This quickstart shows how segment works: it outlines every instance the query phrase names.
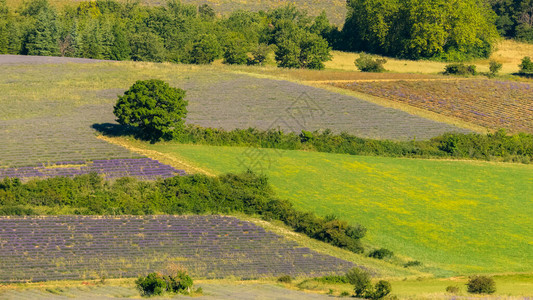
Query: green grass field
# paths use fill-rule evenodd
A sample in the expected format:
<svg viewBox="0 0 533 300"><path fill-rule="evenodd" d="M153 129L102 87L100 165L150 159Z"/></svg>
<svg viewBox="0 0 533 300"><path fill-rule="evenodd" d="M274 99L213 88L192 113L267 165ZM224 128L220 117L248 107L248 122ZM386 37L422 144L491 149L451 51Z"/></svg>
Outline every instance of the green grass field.
<svg viewBox="0 0 533 300"><path fill-rule="evenodd" d="M364 224L369 229L366 241L377 247L385 247L397 253L422 262L428 270L439 276L449 276L461 274L522 272L533 272L533 229L529 220L533 214L533 166L527 165L480 162L423 160L355 156L297 151L283 151L267 149L250 149L233 147L218 147L165 143L153 145L134 143L138 146L176 157L179 161L185 161L214 173L239 172L251 167L268 175L279 197L289 199L300 208L314 211L321 215L335 214L354 223Z"/></svg>

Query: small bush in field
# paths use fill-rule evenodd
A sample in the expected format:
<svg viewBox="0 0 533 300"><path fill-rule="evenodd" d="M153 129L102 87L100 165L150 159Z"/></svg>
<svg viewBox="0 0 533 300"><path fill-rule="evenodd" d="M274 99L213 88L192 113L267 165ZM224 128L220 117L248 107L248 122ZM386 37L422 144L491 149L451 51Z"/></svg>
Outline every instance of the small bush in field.
<svg viewBox="0 0 533 300"><path fill-rule="evenodd" d="M370 298L373 299L380 299L390 294L391 290L392 290L391 285L389 282L384 280L381 280L375 285L374 290Z"/></svg>
<svg viewBox="0 0 533 300"><path fill-rule="evenodd" d="M355 267L348 271L345 276L350 284L354 285L354 291L356 297L363 297L371 290L372 286L370 275L368 272L360 268Z"/></svg>
<svg viewBox="0 0 533 300"><path fill-rule="evenodd" d="M449 286L447 287L446 288L446 292L453 294L458 294L460 290L458 286Z"/></svg>
<svg viewBox="0 0 533 300"><path fill-rule="evenodd" d="M384 72L385 70L384 66L383 65L387 62L386 59L380 58L373 58L373 56L365 53L361 53L359 58L355 59L355 64L358 69L363 72Z"/></svg>
<svg viewBox="0 0 533 300"><path fill-rule="evenodd" d="M387 249L383 248L372 251L369 255L369 257L378 259L382 259L386 258L391 257L393 256L393 252Z"/></svg>
<svg viewBox="0 0 533 300"><path fill-rule="evenodd" d="M143 296L162 295L166 290L167 285L161 274L155 273L149 273L146 277L140 276L135 282L138 289Z"/></svg>
<svg viewBox="0 0 533 300"><path fill-rule="evenodd" d="M495 282L492 278L484 276L474 276L469 278L469 280L467 284L467 290L469 293L482 294L491 294L495 292L496 290Z"/></svg>
<svg viewBox="0 0 533 300"><path fill-rule="evenodd" d="M290 275L284 275L280 277L276 280L279 282L284 283L291 283L292 281L292 279Z"/></svg>
<svg viewBox="0 0 533 300"><path fill-rule="evenodd" d="M404 265L405 268L416 266L420 266L423 264L420 261L416 260L412 261L409 261L406 263Z"/></svg>
<svg viewBox="0 0 533 300"><path fill-rule="evenodd" d="M497 61L492 60L489 62L489 66L490 74L491 76L495 76L501 69L502 68L502 64L497 62Z"/></svg>
<svg viewBox="0 0 533 300"><path fill-rule="evenodd" d="M520 68L519 73L522 74L533 74L533 62L530 57L527 56L523 58L521 63L519 66Z"/></svg>
<svg viewBox="0 0 533 300"><path fill-rule="evenodd" d="M475 65L466 65L462 63L453 63L445 66L445 69L444 74L447 75L453 74L454 75L475 75L477 74L476 67Z"/></svg>

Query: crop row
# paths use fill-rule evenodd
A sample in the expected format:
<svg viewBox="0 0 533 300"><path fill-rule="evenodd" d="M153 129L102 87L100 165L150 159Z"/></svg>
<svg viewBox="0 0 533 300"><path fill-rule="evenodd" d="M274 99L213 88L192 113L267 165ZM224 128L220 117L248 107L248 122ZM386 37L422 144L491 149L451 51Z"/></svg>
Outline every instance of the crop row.
<svg viewBox="0 0 533 300"><path fill-rule="evenodd" d="M208 278L230 276L246 277L275 276L283 274L298 275L315 275L341 273L352 267L352 263L318 253L298 245L251 223L229 217L212 215L208 216L133 216L111 217L76 216L26 217L0 217L0 282L38 281L57 279L85 279L102 277L131 277L151 271L163 270L169 263L174 262L184 266L195 276Z"/></svg>
<svg viewBox="0 0 533 300"><path fill-rule="evenodd" d="M475 79L475 80L422 81L386 81L342 83L332 83L336 86L389 99L457 118L485 127L495 129L503 128L515 133L520 132L533 133L533 84L520 82Z"/></svg>
<svg viewBox="0 0 533 300"><path fill-rule="evenodd" d="M28 167L22 167L0 168L0 178L8 177L25 179L26 178L46 178L62 176L69 177L95 172L103 175L107 178L132 177L149 180L159 178L166 178L181 175L185 175L185 171L176 169L149 158L142 158L138 159L122 159L96 160L88 162L80 161L75 161L59 162L52 164L40 164L36 166Z"/></svg>

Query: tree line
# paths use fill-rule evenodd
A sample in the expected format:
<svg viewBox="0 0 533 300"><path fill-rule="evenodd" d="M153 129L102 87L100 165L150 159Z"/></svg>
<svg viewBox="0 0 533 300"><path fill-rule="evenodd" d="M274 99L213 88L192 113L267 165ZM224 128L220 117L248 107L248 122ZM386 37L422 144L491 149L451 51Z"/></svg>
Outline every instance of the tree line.
<svg viewBox="0 0 533 300"><path fill-rule="evenodd" d="M186 5L177 0L170 0L160 6L146 6L134 1L99 0L81 2L56 9L45 0L26 1L15 10L9 10L5 0L0 0L0 54L44 55L158 62L164 61L201 64L211 63L214 59L223 58L227 64L262 64L272 51L279 67L321 69L331 57L330 49L365 52L412 59L463 60L489 56L499 36L533 42L533 0L348 0L346 21L342 29L332 25L324 12L315 17L310 17L307 12L293 5L257 12L237 10L226 16L218 16L210 5Z"/></svg>
<svg viewBox="0 0 533 300"><path fill-rule="evenodd" d="M65 6L59 11L50 5L47 0L28 1L14 11L9 10L5 0L0 0L0 54L14 54L77 57L100 59L145 61L160 62L164 61L184 63L207 64L218 58L224 58L224 63L235 64L262 64L270 52L275 52L276 61L281 67L311 68L320 69L324 67L322 63L330 58L330 48L328 42L319 34L327 27L331 26L324 14L316 18L309 17L305 12L291 5L265 12L236 11L227 17L217 17L213 9L207 4L198 6L182 4L179 0L171 0L161 6L145 6L137 2L120 2L112 0L102 0L82 2L74 6Z"/></svg>

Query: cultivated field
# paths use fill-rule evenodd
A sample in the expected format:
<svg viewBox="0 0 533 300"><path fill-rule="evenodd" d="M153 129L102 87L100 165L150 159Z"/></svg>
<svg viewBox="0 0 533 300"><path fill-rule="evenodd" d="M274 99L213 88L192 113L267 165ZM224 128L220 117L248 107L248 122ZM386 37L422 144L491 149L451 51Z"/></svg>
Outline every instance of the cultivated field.
<svg viewBox="0 0 533 300"><path fill-rule="evenodd" d="M57 216L35 217L0 217L0 282L29 282L61 280L85 280L105 278L134 277L154 271L161 271L173 263L184 266L194 277L215 278L234 276L241 278L273 277L287 274L294 276L318 276L345 272L355 265L350 262L318 253L286 240L251 223L235 219L234 217L212 216L163 216L131 217Z"/></svg>
<svg viewBox="0 0 533 300"><path fill-rule="evenodd" d="M0 96L0 136L4 142L0 144L0 166L32 166L42 163L119 158L136 158L140 156L95 138L93 126L104 127L114 122L113 107L118 97L137 80L152 78L164 79L172 85L186 89L189 102L187 122L203 126L229 129L254 127L262 129L277 128L298 132L302 130L332 129L335 133L343 131L365 137L401 139L427 139L445 132L463 130L447 124L432 121L397 110L380 106L360 99L286 81L248 76L240 73L242 68L226 68L222 66L208 66L204 67L181 65L126 62L120 63L111 62L86 64L25 64L22 59L17 58L18 64L3 64L0 88L3 92ZM260 70L257 68L246 68L250 70ZM42 58L47 63L49 58Z"/></svg>
<svg viewBox="0 0 533 300"><path fill-rule="evenodd" d="M533 251L530 239L533 234L532 228L528 225L533 214L533 166L527 165L480 162L445 161L352 156L332 154L229 147L216 147L167 143L153 145L134 143L138 147L144 147L167 155L171 155L214 173L239 172L251 167L268 175L279 196L290 200L300 208L314 211L321 215L335 214L347 220L368 226L369 232L365 239L374 245L387 248L401 255L405 255L422 262L425 270L439 276L449 276L460 274L510 272L532 272Z"/></svg>
<svg viewBox="0 0 533 300"><path fill-rule="evenodd" d="M480 79L457 79L451 80L408 81L404 80L392 81L337 82L330 82L334 86L399 102L415 107L460 119L464 121L482 126L487 128L496 129L504 128L513 133L523 132L528 133L533 133L533 83Z"/></svg>

